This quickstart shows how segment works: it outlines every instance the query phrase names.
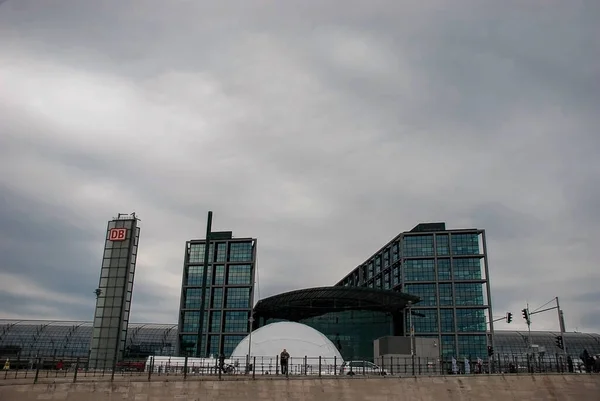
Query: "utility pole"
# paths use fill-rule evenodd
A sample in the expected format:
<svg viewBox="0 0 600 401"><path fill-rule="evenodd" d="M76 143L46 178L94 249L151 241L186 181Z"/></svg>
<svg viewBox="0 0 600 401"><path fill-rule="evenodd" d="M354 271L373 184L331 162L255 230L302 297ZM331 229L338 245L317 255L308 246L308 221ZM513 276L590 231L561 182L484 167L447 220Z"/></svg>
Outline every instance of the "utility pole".
<svg viewBox="0 0 600 401"><path fill-rule="evenodd" d="M204 349L206 348L206 344L203 346L204 333L203 329L204 321L204 315L206 307L205 303L206 295L206 291L208 267L209 261L210 241L212 225L212 211L208 211L207 223L204 256L204 262L202 284L202 297L200 305L199 331L198 342L196 348L196 357L204 357Z"/></svg>
<svg viewBox="0 0 600 401"><path fill-rule="evenodd" d="M251 354L252 336L252 332L254 319L253 314L253 309L250 314L249 323L250 327L248 339L249 339L248 349L248 353L246 369L246 374L250 374ZM255 369L254 365L251 369Z"/></svg>
<svg viewBox="0 0 600 401"><path fill-rule="evenodd" d="M567 348L564 335L565 331L564 316L563 312L560 308L559 300L557 296L556 299L556 305L558 316L559 321L560 335L562 339L563 351L565 355L565 358L568 358Z"/></svg>
<svg viewBox="0 0 600 401"><path fill-rule="evenodd" d="M530 316L531 316L529 308L529 304L527 302L526 312L527 310L527 316L528 334L528 338L529 352L532 352L533 348L532 349L531 330L531 320Z"/></svg>

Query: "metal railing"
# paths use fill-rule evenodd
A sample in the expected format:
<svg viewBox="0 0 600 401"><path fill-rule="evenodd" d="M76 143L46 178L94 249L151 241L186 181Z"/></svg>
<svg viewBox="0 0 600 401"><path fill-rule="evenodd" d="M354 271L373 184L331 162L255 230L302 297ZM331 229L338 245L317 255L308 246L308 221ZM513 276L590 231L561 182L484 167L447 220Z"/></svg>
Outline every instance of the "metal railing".
<svg viewBox="0 0 600 401"><path fill-rule="evenodd" d="M495 374L571 374L586 373L586 369L580 365L569 366L559 354L554 358L537 358L525 355L507 356L496 361L490 366L486 361L480 364L475 361L466 364L461 361L441 361L435 358L407 357L396 357L390 356L377 358L373 361L343 361L337 358L313 357L307 356L290 358L287 364L282 365L278 355L220 359L216 358L198 358L151 357L144 359L122 361L109 368L90 368L87 358L62 358L58 357L25 359L16 358L6 360L0 373L0 379L33 382L61 379L74 382L78 381L93 380L161 380L172 377L182 380L197 378L210 378L222 380L235 377L250 379L274 377L352 377L377 376L394 377L448 375Z"/></svg>

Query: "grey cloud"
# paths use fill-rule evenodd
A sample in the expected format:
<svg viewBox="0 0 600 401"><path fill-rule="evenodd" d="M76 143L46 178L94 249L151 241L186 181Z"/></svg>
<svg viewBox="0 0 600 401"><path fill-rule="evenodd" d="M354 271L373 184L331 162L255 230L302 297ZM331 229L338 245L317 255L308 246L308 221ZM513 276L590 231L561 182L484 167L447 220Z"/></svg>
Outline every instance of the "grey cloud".
<svg viewBox="0 0 600 401"><path fill-rule="evenodd" d="M595 233L599 140L596 133L598 96L597 1L539 6L476 1L411 3L346 1L284 2L266 5L259 2L111 2L93 3L57 0L51 6L28 0L12 1L0 7L0 50L13 61L0 67L0 74L9 77L4 95L0 92L0 168L12 174L0 177L0 237L16 245L0 245L3 273L17 274L49 290L87 299L97 283L103 231L113 212L136 210L142 217L142 237L132 320L176 321L184 240L203 236L206 210L214 210L217 227L259 239L260 296L303 287L332 284L399 233L423 221L446 221L449 227L476 226L487 230L496 311L516 309L526 301L541 303L556 295L564 297L569 323L600 331L600 324L580 311L594 301L575 298L595 276ZM1 313L28 313L2 292ZM553 321L544 317L539 323L552 327Z"/></svg>

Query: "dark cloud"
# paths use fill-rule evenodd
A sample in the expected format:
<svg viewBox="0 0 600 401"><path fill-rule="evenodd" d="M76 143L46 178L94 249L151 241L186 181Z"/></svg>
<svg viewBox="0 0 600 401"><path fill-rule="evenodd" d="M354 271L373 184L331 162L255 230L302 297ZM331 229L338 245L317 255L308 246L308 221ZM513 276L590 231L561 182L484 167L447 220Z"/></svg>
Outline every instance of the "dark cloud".
<svg viewBox="0 0 600 401"><path fill-rule="evenodd" d="M260 297L302 287L333 284L396 235L423 221L446 221L448 226L486 228L496 314L519 311L526 302L539 306L555 296L562 297L568 326L600 331L592 298L580 298L598 277L594 255L600 170L598 126L598 1L524 3L520 2L432 1L421 4L392 1L233 1L223 2L107 1L103 2L11 0L0 7L0 50L10 62L0 65L0 168L6 173L0 179L0 314L36 316L33 306L43 302L46 316L91 319L106 221L116 213L136 211L143 219L132 319L176 322L184 240L203 237L207 209L215 211L215 228L259 238ZM540 314L535 329L555 329L555 317ZM66 309L59 297L79 304Z"/></svg>

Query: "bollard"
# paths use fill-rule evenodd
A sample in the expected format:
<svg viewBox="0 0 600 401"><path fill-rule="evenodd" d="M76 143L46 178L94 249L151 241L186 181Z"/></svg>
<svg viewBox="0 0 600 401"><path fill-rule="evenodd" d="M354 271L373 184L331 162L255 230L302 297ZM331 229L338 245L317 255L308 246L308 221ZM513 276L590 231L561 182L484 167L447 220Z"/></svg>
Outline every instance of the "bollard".
<svg viewBox="0 0 600 401"><path fill-rule="evenodd" d="M319 356L319 377L321 377L321 370L322 362L322 358L323 357Z"/></svg>
<svg viewBox="0 0 600 401"><path fill-rule="evenodd" d="M253 379L255 379L256 363L256 358L254 355L253 359L252 368L252 375Z"/></svg>
<svg viewBox="0 0 600 401"><path fill-rule="evenodd" d="M78 356L75 363L74 377L73 375L73 383L75 383L77 379L79 364L80 359Z"/></svg>
<svg viewBox="0 0 600 401"><path fill-rule="evenodd" d="M275 372L277 376L279 373L279 355L276 355L276 372Z"/></svg>
<svg viewBox="0 0 600 401"><path fill-rule="evenodd" d="M187 377L188 363L188 355L186 355L184 361L184 381Z"/></svg>
<svg viewBox="0 0 600 401"><path fill-rule="evenodd" d="M38 380L39 375L40 365L41 358L37 358L36 361L36 370L34 380L34 384L36 384Z"/></svg>
<svg viewBox="0 0 600 401"><path fill-rule="evenodd" d="M393 375L393 356L390 356L390 375Z"/></svg>
<svg viewBox="0 0 600 401"><path fill-rule="evenodd" d="M307 357L305 354L304 361L304 375L307 375Z"/></svg>
<svg viewBox="0 0 600 401"><path fill-rule="evenodd" d="M148 364L148 381L151 381L152 371L154 367L154 359L152 358L150 358L150 360Z"/></svg>

